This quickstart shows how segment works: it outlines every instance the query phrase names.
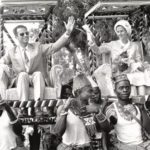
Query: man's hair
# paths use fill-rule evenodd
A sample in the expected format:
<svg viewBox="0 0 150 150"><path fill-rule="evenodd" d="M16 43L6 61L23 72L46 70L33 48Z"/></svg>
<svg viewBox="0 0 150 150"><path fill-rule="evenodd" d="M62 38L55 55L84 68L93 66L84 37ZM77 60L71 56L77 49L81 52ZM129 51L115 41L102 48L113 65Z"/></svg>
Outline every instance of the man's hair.
<svg viewBox="0 0 150 150"><path fill-rule="evenodd" d="M27 29L27 27L23 25L19 25L17 26L13 29L13 32L16 37L17 35L17 31L20 27L21 28Z"/></svg>

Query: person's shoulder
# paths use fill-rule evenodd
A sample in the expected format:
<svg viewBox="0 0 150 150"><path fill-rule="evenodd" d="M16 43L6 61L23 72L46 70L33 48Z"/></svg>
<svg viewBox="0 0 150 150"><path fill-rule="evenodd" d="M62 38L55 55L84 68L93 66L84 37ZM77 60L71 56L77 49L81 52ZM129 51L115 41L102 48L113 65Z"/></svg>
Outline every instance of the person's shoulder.
<svg viewBox="0 0 150 150"><path fill-rule="evenodd" d="M113 40L113 41L102 43L102 46L104 46L107 45L105 46L118 43L118 40Z"/></svg>
<svg viewBox="0 0 150 150"><path fill-rule="evenodd" d="M12 47L8 50L10 50L13 51L17 49L18 46L17 45Z"/></svg>
<svg viewBox="0 0 150 150"><path fill-rule="evenodd" d="M114 41L110 41L110 42L106 44L112 48L113 47L114 48L115 47L119 47L117 46L121 44L120 43L119 40L112 40Z"/></svg>
<svg viewBox="0 0 150 150"><path fill-rule="evenodd" d="M28 43L29 48L30 47L34 47L40 45L40 42L34 42L32 43Z"/></svg>
<svg viewBox="0 0 150 150"><path fill-rule="evenodd" d="M114 105L115 102L114 102L108 106L105 111L105 114L107 118L110 118L110 116L116 116L116 113Z"/></svg>
<svg viewBox="0 0 150 150"><path fill-rule="evenodd" d="M108 43L114 44L119 43L119 40L113 40Z"/></svg>
<svg viewBox="0 0 150 150"><path fill-rule="evenodd" d="M106 107L105 112L107 112L111 110L112 110L116 109L114 107L114 102L112 103Z"/></svg>
<svg viewBox="0 0 150 150"><path fill-rule="evenodd" d="M5 53L9 54L10 53L11 54L16 52L18 46L16 46L18 45L14 46L9 49L7 49Z"/></svg>
<svg viewBox="0 0 150 150"><path fill-rule="evenodd" d="M131 45L137 47L138 45L138 48L141 44L141 42L139 41L131 41L131 43L130 41Z"/></svg>
<svg viewBox="0 0 150 150"><path fill-rule="evenodd" d="M43 45L39 42L35 42L31 43L28 43L28 46L30 49L39 50L41 45Z"/></svg>
<svg viewBox="0 0 150 150"><path fill-rule="evenodd" d="M61 112L64 108L64 104L62 104L58 106L57 111L57 116L60 115Z"/></svg>
<svg viewBox="0 0 150 150"><path fill-rule="evenodd" d="M117 41L109 41L111 42L102 43L99 48L101 51L105 51L108 50L109 52L112 51L112 47L116 47L117 44L118 46Z"/></svg>

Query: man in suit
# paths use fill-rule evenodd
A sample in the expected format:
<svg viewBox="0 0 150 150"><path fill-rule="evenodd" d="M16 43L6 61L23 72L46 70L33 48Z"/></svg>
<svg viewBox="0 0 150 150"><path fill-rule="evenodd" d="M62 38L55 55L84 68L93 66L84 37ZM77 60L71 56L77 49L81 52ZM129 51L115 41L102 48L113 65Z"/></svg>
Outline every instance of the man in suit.
<svg viewBox="0 0 150 150"><path fill-rule="evenodd" d="M6 53L0 60L0 86L1 84L0 90L0 94L3 96L4 91L8 88L8 85L12 84L12 82L16 85L19 98L19 100L24 101L28 100L29 94L29 85L33 86L34 88L34 98L36 101L41 99L42 100L43 98L45 85L49 83L48 75L46 71L46 56L51 55L56 52L60 50L66 43L67 42L72 31L73 30L75 21L73 17L69 17L68 19L68 23L66 24L65 22L66 32L54 43L47 44L33 43L29 43L29 33L26 26L20 25L16 27L15 27L13 31L15 36L18 41L18 45L14 48ZM8 65L11 64L12 66L13 73L13 77L12 78L11 71L11 70L5 66L3 65Z"/></svg>

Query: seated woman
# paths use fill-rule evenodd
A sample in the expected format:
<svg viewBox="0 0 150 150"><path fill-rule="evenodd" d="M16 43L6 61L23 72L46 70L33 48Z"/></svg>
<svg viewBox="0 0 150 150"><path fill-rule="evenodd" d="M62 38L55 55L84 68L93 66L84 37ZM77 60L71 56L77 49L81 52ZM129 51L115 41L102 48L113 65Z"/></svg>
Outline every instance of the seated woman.
<svg viewBox="0 0 150 150"><path fill-rule="evenodd" d="M130 39L131 31L131 26L128 21L124 20L120 20L115 24L114 29L114 30L117 35L119 39L115 41L111 41L110 43L106 43L102 44L99 48L92 40L89 43L89 44L91 48L96 54L100 55L104 53L109 53L110 55L110 60L111 64L107 65L105 64L101 66L97 69L95 74L96 78L98 81L100 89L104 86L100 83L107 83L107 78L109 78L109 85L107 91L105 93L109 95L109 92L112 96L114 94L113 91L112 85L110 83L110 78L114 75L116 75L122 73L127 73L132 86L132 95L144 95L145 93L145 85L147 84L144 77L143 70L142 61L142 57L140 53L139 46L136 42L132 42ZM90 30L86 30L88 35ZM109 74L107 73L108 71L109 69ZM103 96L103 91L102 94Z"/></svg>
<svg viewBox="0 0 150 150"><path fill-rule="evenodd" d="M85 150L93 150L93 145L91 144L91 140L95 137L97 132L101 130L98 129L104 130L108 130L106 127L108 126L108 122L105 117L101 110L100 104L95 105L95 98L98 99L100 97L96 98L96 97L91 86L90 82L84 74L79 74L74 78L73 83L73 89L75 97L76 98L69 98L64 105L59 106L58 110L57 111L57 115L56 124L54 128L55 133L59 134L59 136L61 132L62 139L62 143L56 148L59 150L68 150L68 149L72 150L76 150L80 149ZM91 102L89 105L89 101ZM99 149L101 148L97 148L95 149Z"/></svg>

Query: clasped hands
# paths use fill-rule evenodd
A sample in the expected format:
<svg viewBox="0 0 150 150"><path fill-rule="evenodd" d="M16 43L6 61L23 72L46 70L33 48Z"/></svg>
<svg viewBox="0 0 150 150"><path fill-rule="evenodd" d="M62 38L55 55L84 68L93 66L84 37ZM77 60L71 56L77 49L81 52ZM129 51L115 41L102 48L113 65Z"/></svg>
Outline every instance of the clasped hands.
<svg viewBox="0 0 150 150"><path fill-rule="evenodd" d="M142 71L143 72L144 71L144 67L142 63L140 62L136 62L138 63L132 63L131 66L131 72Z"/></svg>

